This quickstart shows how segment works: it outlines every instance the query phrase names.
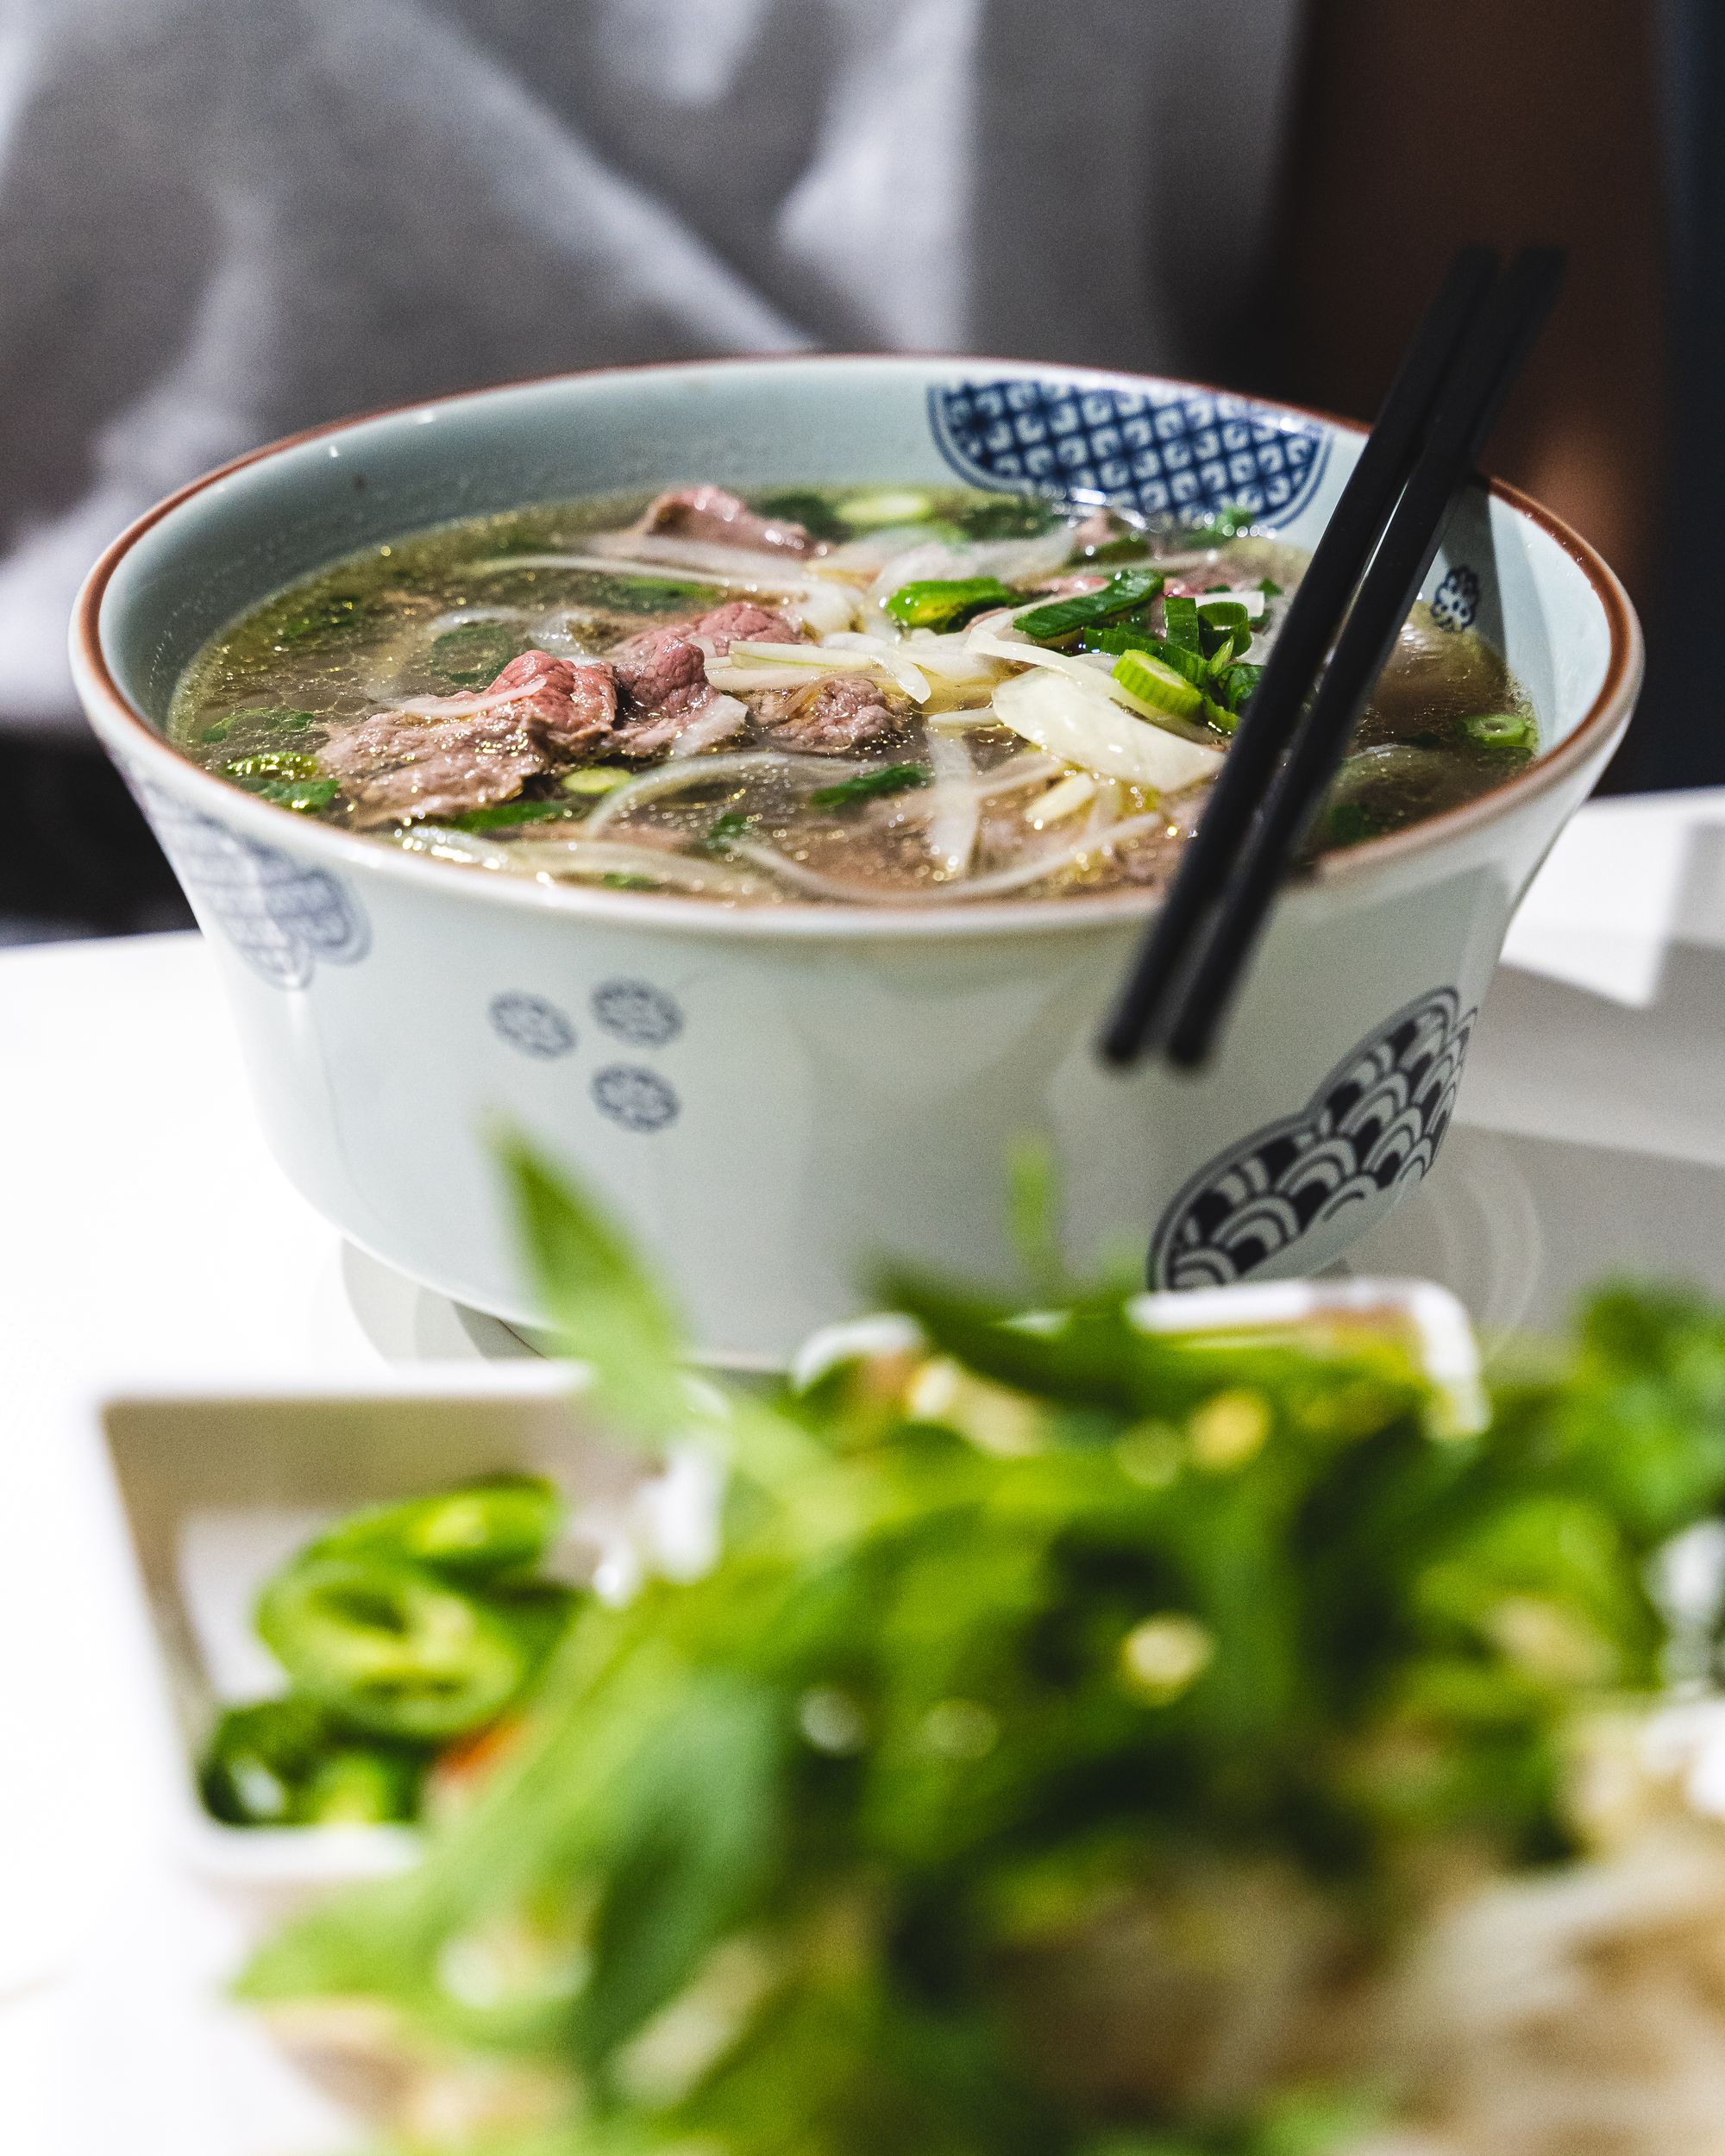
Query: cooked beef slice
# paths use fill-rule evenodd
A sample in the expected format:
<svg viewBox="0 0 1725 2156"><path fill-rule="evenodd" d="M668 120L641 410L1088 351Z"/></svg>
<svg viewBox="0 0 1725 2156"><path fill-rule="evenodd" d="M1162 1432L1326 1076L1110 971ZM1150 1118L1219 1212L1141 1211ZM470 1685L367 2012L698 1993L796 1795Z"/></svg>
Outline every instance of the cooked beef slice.
<svg viewBox="0 0 1725 2156"><path fill-rule="evenodd" d="M763 517L750 511L739 497L717 486L701 485L668 491L656 498L634 529L643 536L678 536L708 543L727 544L800 556L810 553L814 542L804 526L788 520Z"/></svg>
<svg viewBox="0 0 1725 2156"><path fill-rule="evenodd" d="M354 808L354 825L362 830L392 821L452 816L508 799L559 759L546 720L524 706L513 704L480 713L427 719L398 712L379 712L330 739L319 753L320 768L338 781Z"/></svg>
<svg viewBox="0 0 1725 2156"><path fill-rule="evenodd" d="M487 696L518 687L523 697L509 709L543 721L554 746L577 755L599 745L617 724L618 688L612 667L605 661L568 661L531 649L507 664L492 682Z"/></svg>
<svg viewBox="0 0 1725 2156"><path fill-rule="evenodd" d="M877 740L900 725L903 714L889 704L880 681L860 674L828 676L812 687L766 691L757 699L756 717L775 743L811 753L837 755Z"/></svg>
<svg viewBox="0 0 1725 2156"><path fill-rule="evenodd" d="M606 656L622 695L621 723L610 744L630 756L648 756L668 751L691 726L710 716L718 694L706 681L704 654L693 638L710 639L716 652L724 655L735 638L778 642L796 642L795 633L782 617L750 601L732 602L693 620L648 630L615 647Z"/></svg>

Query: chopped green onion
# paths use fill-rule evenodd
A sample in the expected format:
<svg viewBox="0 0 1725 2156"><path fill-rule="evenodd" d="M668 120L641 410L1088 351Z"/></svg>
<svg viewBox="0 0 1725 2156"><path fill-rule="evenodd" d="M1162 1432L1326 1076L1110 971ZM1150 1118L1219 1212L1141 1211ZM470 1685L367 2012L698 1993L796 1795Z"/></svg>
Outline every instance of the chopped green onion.
<svg viewBox="0 0 1725 2156"><path fill-rule="evenodd" d="M1055 642L1088 626L1147 605L1162 589L1165 579L1158 573L1145 569L1120 571L1098 590L1055 600L1017 617L1013 626L1019 631L1041 644Z"/></svg>
<svg viewBox="0 0 1725 2156"><path fill-rule="evenodd" d="M835 513L849 528L862 530L923 523L934 515L938 505L933 495L921 490L888 488L865 492L846 497L835 505Z"/></svg>
<svg viewBox="0 0 1725 2156"><path fill-rule="evenodd" d="M1167 642L1172 645L1202 656L1202 619L1195 599L1185 595L1168 595L1164 601Z"/></svg>
<svg viewBox="0 0 1725 2156"><path fill-rule="evenodd" d="M747 812L738 810L729 810L718 816L708 828L701 842L704 849L711 852L722 852L731 841L746 835L752 819Z"/></svg>
<svg viewBox="0 0 1725 2156"><path fill-rule="evenodd" d="M1119 656L1112 671L1113 679L1132 698L1176 718L1189 718L1198 711L1204 700L1200 691L1177 672L1145 651L1130 650Z"/></svg>
<svg viewBox="0 0 1725 2156"><path fill-rule="evenodd" d="M1242 661L1236 661L1226 667L1217 677L1217 686L1221 693L1220 699L1231 714L1239 714L1257 688L1264 671L1263 665Z"/></svg>
<svg viewBox="0 0 1725 2156"><path fill-rule="evenodd" d="M1256 587L1268 598L1278 598L1283 595L1283 587L1268 576L1259 580Z"/></svg>
<svg viewBox="0 0 1725 2156"><path fill-rule="evenodd" d="M1504 712L1466 717L1461 722L1461 732L1477 746L1496 753L1530 753L1537 745L1537 725L1531 715Z"/></svg>
<svg viewBox="0 0 1725 2156"><path fill-rule="evenodd" d="M956 627L982 610L1019 604L1024 596L992 577L962 580L925 580L906 584L884 601L886 611L907 629L923 627L941 630Z"/></svg>
<svg viewBox="0 0 1725 2156"><path fill-rule="evenodd" d="M1248 643L1253 632L1251 618L1246 607L1238 601L1218 601L1201 604L1199 610L1202 624L1214 636L1234 641L1243 637Z"/></svg>
<svg viewBox="0 0 1725 2156"><path fill-rule="evenodd" d="M223 775L241 781L255 779L305 779L316 776L318 768L316 755L304 751L262 751L229 760L221 766Z"/></svg>
<svg viewBox="0 0 1725 2156"><path fill-rule="evenodd" d="M820 809L831 809L930 784L932 774L926 768L913 763L899 763L861 774L830 787L815 789L808 798L812 805Z"/></svg>
<svg viewBox="0 0 1725 2156"><path fill-rule="evenodd" d="M452 828L470 832L480 832L526 824L573 818L576 812L568 805L555 801L516 800L467 811L447 820Z"/></svg>
<svg viewBox="0 0 1725 2156"><path fill-rule="evenodd" d="M609 792L626 782L632 774L626 769L602 765L580 768L566 774L560 781L561 791L577 795L599 795Z"/></svg>

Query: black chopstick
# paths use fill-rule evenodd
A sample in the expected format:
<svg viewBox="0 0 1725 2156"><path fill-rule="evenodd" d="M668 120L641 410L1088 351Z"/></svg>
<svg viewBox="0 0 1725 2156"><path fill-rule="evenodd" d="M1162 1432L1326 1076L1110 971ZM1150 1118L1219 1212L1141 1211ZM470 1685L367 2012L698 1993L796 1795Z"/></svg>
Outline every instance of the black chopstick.
<svg viewBox="0 0 1725 2156"><path fill-rule="evenodd" d="M1201 921L1227 879L1273 772L1299 721L1314 676L1337 632L1342 614L1419 454L1457 354L1499 270L1496 249L1476 246L1458 252L1406 354L1377 421L1312 556L1176 877L1145 939L1099 1046L1105 1059L1122 1066L1135 1061L1174 1007L1176 990L1198 944Z"/></svg>
<svg viewBox="0 0 1725 2156"><path fill-rule="evenodd" d="M1381 672L1437 552L1455 496L1470 478L1505 398L1555 301L1564 274L1564 254L1554 248L1523 249L1493 292L1466 339L1432 426L1431 436L1389 519L1303 721L1209 918L1209 936L1190 962L1166 1037L1169 1059L1190 1069L1206 1062L1289 867L1345 755L1358 714Z"/></svg>

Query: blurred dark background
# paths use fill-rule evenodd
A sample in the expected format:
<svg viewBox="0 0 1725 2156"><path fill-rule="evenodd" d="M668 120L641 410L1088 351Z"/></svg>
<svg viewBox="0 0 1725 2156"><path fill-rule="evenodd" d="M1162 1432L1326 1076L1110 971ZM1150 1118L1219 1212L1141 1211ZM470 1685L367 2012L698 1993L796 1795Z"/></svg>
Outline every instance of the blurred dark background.
<svg viewBox="0 0 1725 2156"><path fill-rule="evenodd" d="M0 942L189 924L170 873L76 712L62 651L75 585L107 539L163 492L252 443L359 408L561 366L797 347L969 350L1180 372L1368 417L1448 254L1465 239L1562 241L1572 264L1561 308L1493 443L1489 464L1573 521L1622 573L1647 625L1651 665L1644 707L1607 782L1615 789L1725 784L1718 693L1694 648L1721 584L1712 511L1725 469L1716 385L1725 352L1725 152L1713 114L1725 80L1725 9L1699 0L1098 0L1055 11L1038 0L285 0L267 11L225 0L55 0L0 46L0 787L9 808L0 858Z"/></svg>

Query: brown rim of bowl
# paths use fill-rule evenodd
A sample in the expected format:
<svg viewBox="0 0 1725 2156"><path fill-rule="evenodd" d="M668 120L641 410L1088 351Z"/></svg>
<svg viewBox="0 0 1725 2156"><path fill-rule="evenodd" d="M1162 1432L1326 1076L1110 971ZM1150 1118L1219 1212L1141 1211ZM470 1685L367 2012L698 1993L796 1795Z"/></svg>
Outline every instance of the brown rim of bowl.
<svg viewBox="0 0 1725 2156"><path fill-rule="evenodd" d="M242 816L283 817L313 843L331 843L358 865L383 865L442 877L448 865L380 847L365 836L314 822L236 790L182 754L136 711L112 677L100 644L97 622L109 583L118 564L147 531L194 496L258 462L310 442L375 421L522 389L637 374L778 365L1030 369L1107 384L1170 383L1214 396L1232 396L1363 439L1365 426L1320 409L1176 377L970 354L785 353L648 362L550 373L416 398L322 423L255 448L184 485L136 519L104 549L79 591L72 623L73 649L87 682L102 694L115 718ZM1486 794L1399 830L1321 857L1305 888L1343 884L1496 821L1573 774L1626 723L1644 670L1643 641L1638 617L1619 579L1590 543L1544 505L1503 480L1488 479L1489 493L1545 532L1578 566L1604 610L1611 640L1605 679L1588 711L1564 740ZM735 911L668 893L630 893L583 886L543 886L530 879L474 878L478 888L561 910L694 921L771 932L772 926L901 931L1095 924L1100 913L1142 915L1154 909L1157 896L1114 890L1040 900L988 900L950 908L892 906L845 908L798 901Z"/></svg>

